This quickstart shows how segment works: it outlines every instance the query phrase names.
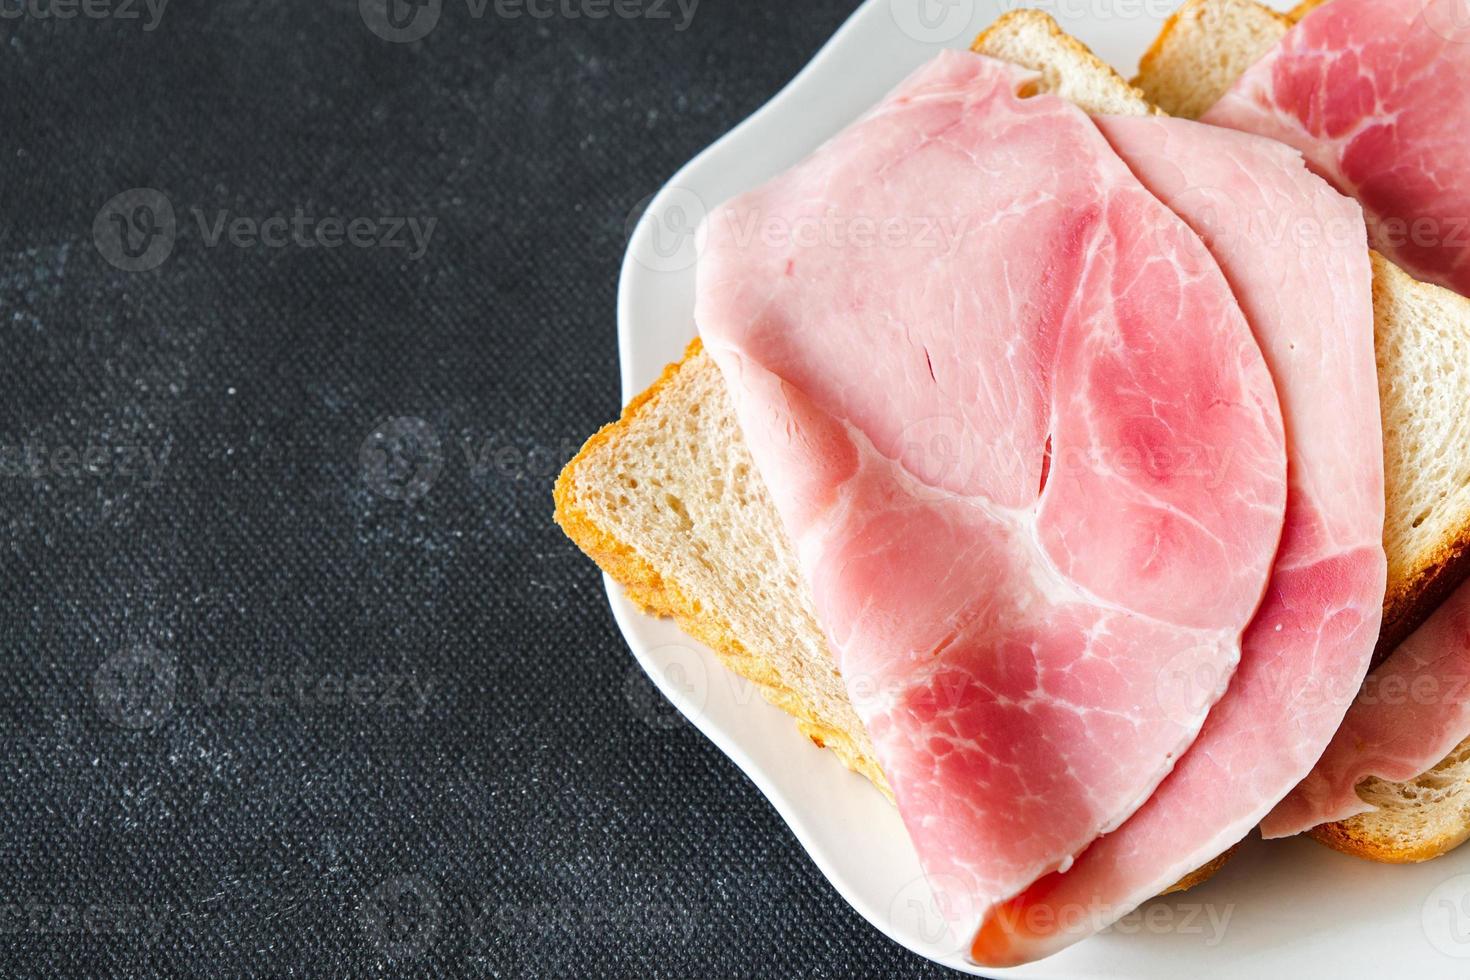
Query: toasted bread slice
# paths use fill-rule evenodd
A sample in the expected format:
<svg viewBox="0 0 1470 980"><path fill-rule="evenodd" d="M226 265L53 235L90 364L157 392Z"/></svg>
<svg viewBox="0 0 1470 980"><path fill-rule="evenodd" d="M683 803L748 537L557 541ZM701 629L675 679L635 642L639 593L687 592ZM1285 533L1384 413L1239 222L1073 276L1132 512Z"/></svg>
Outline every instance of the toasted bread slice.
<svg viewBox="0 0 1470 980"><path fill-rule="evenodd" d="M649 614L673 617L685 631L712 649L729 669L753 682L767 700L794 716L801 731L891 797L865 728L853 709L812 609L809 591L776 510L751 460L719 369L695 339L681 362L668 366L656 382L626 406L620 419L596 433L562 472L555 487L555 518L567 534Z"/></svg>
<svg viewBox="0 0 1470 980"><path fill-rule="evenodd" d="M1082 43L1064 32L1050 15L1035 9L1021 9L1004 15L978 37L972 46L972 51L1033 70L1041 76L1037 89L1067 99L1091 114L1144 115L1161 113L1146 97Z"/></svg>
<svg viewBox="0 0 1470 980"><path fill-rule="evenodd" d="M1380 657L1398 646L1470 573L1470 331L1470 301L1448 290L1418 282L1376 253L1373 257L1377 356L1384 425L1387 510L1385 537L1389 571ZM1141 62L1135 84L1153 101L1177 115L1199 116L1224 94L1240 74L1280 40L1295 22L1329 0L1306 0L1284 17L1252 0L1190 0L1167 23ZM1398 784L1370 778L1359 787L1359 795L1379 809L1313 830L1313 836L1336 849L1379 861L1412 862L1436 857L1470 838L1470 741L1469 737L1444 760L1417 779Z"/></svg>
<svg viewBox="0 0 1470 980"><path fill-rule="evenodd" d="M1268 52L1294 24L1290 18L1252 0L1189 0L1165 22L1160 34L1140 60L1138 75L1132 82L1148 100L1170 115L1195 120L1217 102L1246 70Z"/></svg>
<svg viewBox="0 0 1470 980"><path fill-rule="evenodd" d="M1218 101L1247 68L1264 56L1294 24L1330 0L1305 0L1284 15L1254 0L1189 0L1165 22L1164 27L1142 58L1133 84L1153 104L1173 116L1196 119Z"/></svg>
<svg viewBox="0 0 1470 980"><path fill-rule="evenodd" d="M1431 770L1408 782L1392 783L1372 777L1357 786L1358 796L1378 808L1342 821L1320 825L1309 832L1317 840L1340 851L1376 861L1391 863L1412 863L1426 861L1450 851L1470 838L1470 739L1465 740Z"/></svg>
<svg viewBox="0 0 1470 980"><path fill-rule="evenodd" d="M1470 300L1444 288L1419 282L1389 261L1373 253L1376 349L1384 426L1386 495L1385 546L1390 563L1380 655L1390 652L1420 625L1470 573Z"/></svg>

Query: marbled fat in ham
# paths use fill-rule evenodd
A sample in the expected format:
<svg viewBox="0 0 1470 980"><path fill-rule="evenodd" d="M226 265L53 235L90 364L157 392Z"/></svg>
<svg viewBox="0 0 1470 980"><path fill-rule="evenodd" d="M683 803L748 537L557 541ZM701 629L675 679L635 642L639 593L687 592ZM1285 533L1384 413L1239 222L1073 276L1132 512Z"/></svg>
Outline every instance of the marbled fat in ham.
<svg viewBox="0 0 1470 980"><path fill-rule="evenodd" d="M1470 296L1470 59L1470 20L1463 0L1334 0L1314 10L1262 59L1246 71L1226 95L1202 117L1204 121L1277 139L1301 151L1317 171L1365 206L1374 247L1415 276Z"/></svg>
<svg viewBox="0 0 1470 980"><path fill-rule="evenodd" d="M1139 808L1191 744L1238 662L1241 636L1261 602L1282 532L1286 493L1284 434L1275 386L1232 289L1200 239L1133 176L1085 114L1055 96L1019 97L1029 73L977 55L949 51L918 71L885 100L794 169L712 213L698 271L697 324L724 376L750 449L798 553L821 622L926 871L952 917L970 931L990 907L1071 861ZM1180 673L1208 682L1182 688L1165 680Z"/></svg>
<svg viewBox="0 0 1470 980"><path fill-rule="evenodd" d="M1101 116L1095 122L1148 189L1202 236L1233 287L1276 380L1287 434L1289 490L1283 539L1264 602L1245 635L1239 668L1193 745L1145 805L1117 830L1094 843L1066 873L1051 874L993 912L972 947L977 963L999 966L1035 960L1103 928L1238 842L1304 777L1332 738L1364 676L1378 635L1386 581L1383 456L1374 350L1371 274L1361 210L1305 168L1299 154L1277 142L1179 119Z"/></svg>

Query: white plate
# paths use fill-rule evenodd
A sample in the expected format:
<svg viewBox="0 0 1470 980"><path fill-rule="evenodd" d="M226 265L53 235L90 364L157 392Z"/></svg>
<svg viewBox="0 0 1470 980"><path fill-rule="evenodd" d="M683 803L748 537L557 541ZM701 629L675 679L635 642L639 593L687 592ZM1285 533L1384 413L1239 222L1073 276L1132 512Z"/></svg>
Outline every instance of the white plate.
<svg viewBox="0 0 1470 980"><path fill-rule="evenodd" d="M1470 977L1470 849L1418 867L1387 867L1349 858L1304 839L1268 844L1253 839L1211 882L1176 897L1151 902L1109 931L1039 963L1012 970L987 970L984 976L1042 978L1158 978L1291 977L1295 980L1365 976ZM634 232L621 275L618 314L624 401L646 388L693 336L694 235L702 210L761 183L803 157L877 100L940 47L962 47L1009 7L1006 0L868 0L783 92L680 171L653 200ZM921 956L979 976L964 960L961 943L945 931L897 813L871 786L800 735L791 720L718 664L711 653L667 622L643 616L608 579L611 608L635 656L668 698L755 782L836 890L875 927ZM1106 60L1130 71L1176 0L1042 0L1044 8Z"/></svg>

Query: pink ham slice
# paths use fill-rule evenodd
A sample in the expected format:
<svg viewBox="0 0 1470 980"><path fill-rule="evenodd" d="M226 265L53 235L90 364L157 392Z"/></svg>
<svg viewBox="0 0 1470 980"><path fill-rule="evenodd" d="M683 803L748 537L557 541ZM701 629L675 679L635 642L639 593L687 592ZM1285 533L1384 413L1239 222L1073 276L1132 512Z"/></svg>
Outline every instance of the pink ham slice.
<svg viewBox="0 0 1470 980"><path fill-rule="evenodd" d="M1235 669L1241 634L1260 602L1281 533L1285 500L1285 445L1274 384L1227 282L1197 236L1141 186L1083 113L1054 96L1017 97L1032 75L978 55L949 51L918 71L877 107L794 169L712 214L698 271L697 323L724 376L757 466L794 542L821 621L940 905L968 936L989 907L1070 860L1139 807L1186 749ZM1202 692L1160 683L1170 670L1213 679Z"/></svg>
<svg viewBox="0 0 1470 980"><path fill-rule="evenodd" d="M1470 734L1470 587L1467 583L1375 670L1325 753L1306 780L1262 822L1263 836L1276 837L1297 833L1322 823L1339 820L1374 809L1357 796L1354 787L1370 775L1396 783L1413 779L1436 765Z"/></svg>
<svg viewBox="0 0 1470 980"><path fill-rule="evenodd" d="M1297 152L1268 140L1177 119L1102 117L1096 124L1145 185L1202 236L1231 283L1276 380L1287 432L1289 491L1283 540L1263 604L1245 635L1239 669L1194 744L1145 805L1118 830L1095 842L1066 873L1054 873L992 912L971 953L982 965L1010 966L1048 955L1116 920L1239 841L1302 779L1330 741L1366 672L1378 633L1385 583L1383 465L1373 338L1371 275L1361 210L1305 168Z"/></svg>
<svg viewBox="0 0 1470 980"><path fill-rule="evenodd" d="M1301 150L1317 171L1365 206L1374 246L1417 277L1470 295L1470 109L1470 22L1462 0L1334 0L1312 12L1258 63L1251 67L1203 118L1206 122L1272 137Z"/></svg>

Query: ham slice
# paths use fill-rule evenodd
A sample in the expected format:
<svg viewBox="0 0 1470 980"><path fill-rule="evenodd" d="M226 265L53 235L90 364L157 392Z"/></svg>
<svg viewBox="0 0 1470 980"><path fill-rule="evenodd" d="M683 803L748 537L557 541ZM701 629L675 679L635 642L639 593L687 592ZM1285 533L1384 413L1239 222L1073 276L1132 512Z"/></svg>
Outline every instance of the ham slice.
<svg viewBox="0 0 1470 980"><path fill-rule="evenodd" d="M1173 118L1103 117L1096 120L1103 133L1146 186L1202 236L1235 290L1276 381L1287 433L1289 489L1283 540L1263 604L1245 635L1240 667L1192 747L1147 803L1123 827L1094 843L1067 873L1054 873L993 912L974 943L972 957L982 965L1007 966L1045 956L1110 924L1239 841L1306 775L1337 729L1367 670L1378 633L1386 581L1383 459L1374 353L1371 275L1361 210L1307 170L1297 152L1272 141Z"/></svg>
<svg viewBox="0 0 1470 980"><path fill-rule="evenodd" d="M1202 117L1206 122L1272 137L1301 150L1316 170L1365 206L1374 247L1417 277L1470 296L1470 133L1467 93L1470 89L1470 21L1460 0L1334 0L1312 12L1236 82L1230 91Z"/></svg>
<svg viewBox="0 0 1470 980"><path fill-rule="evenodd" d="M1311 774L1262 822L1262 836L1277 837L1297 833L1322 823L1339 820L1374 809L1355 794L1354 787L1370 775L1395 783L1412 780L1436 765L1470 734L1470 586L1461 587L1436 613L1373 672L1361 695L1348 712L1345 721Z"/></svg>
<svg viewBox="0 0 1470 980"><path fill-rule="evenodd" d="M1148 798L1194 738L1238 662L1240 638L1262 597L1281 534L1286 494L1284 435L1274 383L1226 280L1198 237L1140 184L1081 110L1053 96L1018 97L1035 78L1021 69L969 53L946 52L913 75L882 103L791 171L711 214L698 270L696 322L725 379L752 454L798 553L821 622L940 905L968 937L990 907L1073 860L1097 836L1117 827ZM1160 681L1173 672L1209 680L1189 690Z"/></svg>

